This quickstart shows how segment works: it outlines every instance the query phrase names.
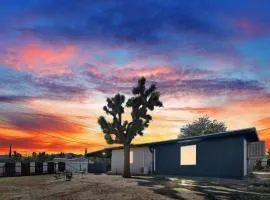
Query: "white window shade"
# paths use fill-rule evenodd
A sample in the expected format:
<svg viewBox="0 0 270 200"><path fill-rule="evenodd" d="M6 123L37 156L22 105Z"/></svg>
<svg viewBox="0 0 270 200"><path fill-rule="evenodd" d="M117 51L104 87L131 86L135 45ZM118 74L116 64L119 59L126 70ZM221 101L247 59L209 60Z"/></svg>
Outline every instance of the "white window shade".
<svg viewBox="0 0 270 200"><path fill-rule="evenodd" d="M180 149L180 165L196 165L196 145L191 145L187 146L181 146Z"/></svg>
<svg viewBox="0 0 270 200"><path fill-rule="evenodd" d="M130 164L134 163L133 162L133 151L130 151Z"/></svg>

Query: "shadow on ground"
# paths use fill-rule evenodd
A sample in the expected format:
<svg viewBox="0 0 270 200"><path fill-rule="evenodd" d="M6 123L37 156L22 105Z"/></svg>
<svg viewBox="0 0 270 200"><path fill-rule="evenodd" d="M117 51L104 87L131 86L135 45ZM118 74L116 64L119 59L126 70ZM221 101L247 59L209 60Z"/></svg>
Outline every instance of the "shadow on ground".
<svg viewBox="0 0 270 200"><path fill-rule="evenodd" d="M178 199L183 200L186 199L181 197L181 196L174 188L171 184L174 184L168 178L160 177L150 177L152 178L146 177L136 177L137 183L140 186L142 186L151 188L151 190L158 194L174 199Z"/></svg>
<svg viewBox="0 0 270 200"><path fill-rule="evenodd" d="M237 184L221 183L216 182L205 179L198 180L194 179L180 178L176 178L172 179L164 177L135 177L134 179L136 180L138 185L141 186L147 187L156 193L173 199L178 199L182 200L187 199L203 199L214 200L218 199L225 200L235 200L239 199L244 200L263 200L270 199L270 196L262 193L254 192L249 192L245 190L239 190ZM241 186L242 189L245 187Z"/></svg>

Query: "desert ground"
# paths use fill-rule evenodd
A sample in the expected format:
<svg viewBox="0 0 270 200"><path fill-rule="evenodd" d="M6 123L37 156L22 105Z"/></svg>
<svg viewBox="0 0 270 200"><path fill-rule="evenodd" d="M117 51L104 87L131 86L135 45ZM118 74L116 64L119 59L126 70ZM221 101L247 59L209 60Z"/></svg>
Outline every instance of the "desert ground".
<svg viewBox="0 0 270 200"><path fill-rule="evenodd" d="M8 177L0 178L0 200L17 199L37 199L41 200L50 199L82 200L86 199L93 200L135 200L150 199L156 200L181 199L179 200L190 199L194 200L207 199L239 199L262 200L270 199L270 181L257 182L245 180L211 179L199 178L195 179L178 177L153 177L149 176L141 177L134 177L130 179L124 179L120 176L112 175L75 174L70 181L66 181L64 175L57 179L52 175L29 176L19 177Z"/></svg>

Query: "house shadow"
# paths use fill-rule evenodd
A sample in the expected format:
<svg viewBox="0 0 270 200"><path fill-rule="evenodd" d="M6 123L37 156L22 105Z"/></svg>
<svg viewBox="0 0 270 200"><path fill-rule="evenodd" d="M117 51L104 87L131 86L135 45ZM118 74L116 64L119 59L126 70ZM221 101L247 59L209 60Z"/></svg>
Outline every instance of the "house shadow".
<svg viewBox="0 0 270 200"><path fill-rule="evenodd" d="M135 178L132 178L136 180L138 185L140 186L147 187L155 193L173 199L185 200L186 199L182 198L180 194L171 186L171 182L168 178L162 177L133 177Z"/></svg>

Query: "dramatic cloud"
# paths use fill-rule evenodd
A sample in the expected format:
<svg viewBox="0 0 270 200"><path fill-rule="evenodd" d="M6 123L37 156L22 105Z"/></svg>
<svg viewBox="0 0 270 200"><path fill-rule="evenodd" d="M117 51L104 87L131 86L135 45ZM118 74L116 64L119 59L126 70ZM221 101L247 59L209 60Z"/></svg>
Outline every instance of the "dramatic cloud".
<svg viewBox="0 0 270 200"><path fill-rule="evenodd" d="M18 145L21 150L27 150L27 146L22 143L29 139L29 151L36 149L47 151L59 151L72 150L81 152L87 144L71 144L56 138L52 139L48 134L55 134L60 136L75 135L81 140L91 142L89 149L101 148L105 142L97 123L97 118L104 113L102 108L106 102L106 97L119 93L130 94L139 77L144 76L149 84L154 83L160 92L164 107L153 113L153 121L146 133L146 137L138 138L135 142L153 141L176 138L180 128L186 123L192 122L199 116L207 114L227 123L230 129L235 129L255 126L259 129L264 129L270 126L268 120L270 113L269 57L270 24L269 1L246 3L241 0L229 1L218 1L214 0L204 1L147 0L143 1L109 0L90 1L84 0L49 0L43 1L29 0L17 0L15 5L13 1L0 1L0 122L1 135L7 146L9 142ZM268 131L264 131L259 137L267 140L270 148Z"/></svg>
<svg viewBox="0 0 270 200"><path fill-rule="evenodd" d="M257 122L256 126L259 127L259 132L260 138L266 142L266 147L270 149L270 117L267 117L263 118L257 121ZM270 116L270 112L269 115L267 116Z"/></svg>
<svg viewBox="0 0 270 200"><path fill-rule="evenodd" d="M19 113L1 113L1 115L2 119L6 120L8 125L12 128L18 129L19 130L36 134L51 133L55 133L69 135L74 135L82 133L85 129L85 127L84 126L74 122L70 121L67 119L61 116L52 115L35 113L21 113L17 112Z"/></svg>
<svg viewBox="0 0 270 200"><path fill-rule="evenodd" d="M182 55L194 55L216 59L231 60L239 62L244 60L241 56L230 40L229 36L234 35L234 31L222 26L214 20L210 13L198 8L202 7L204 4L198 2L194 5L181 2L169 1L154 1L149 0L145 1L143 5L135 1L129 2L122 0L113 1L89 2L72 0L63 2L61 1L46 1L37 6L33 6L27 13L22 13L21 18L29 21L15 26L16 27L14 31L26 38L37 38L49 43L53 42L56 43L64 41L71 43L87 44L91 46L96 43L103 45L122 47L129 49L137 49L140 56L158 55L170 58ZM49 67L46 69L37 70L44 73L62 73L67 71L66 66L59 66L57 71ZM68 56L73 50L66 47L60 54L68 53ZM48 51L42 52L42 56L50 55ZM37 47L31 47L30 52L31 56L31 50L38 49ZM64 4L60 10L57 6Z"/></svg>
<svg viewBox="0 0 270 200"><path fill-rule="evenodd" d="M6 53L3 54L0 61L1 63L14 68L18 70L27 70L43 74L63 74L71 72L69 68L68 63L75 55L76 51L76 47L72 46L65 46L60 48L58 47L46 47L39 44L31 44L21 47L7 49Z"/></svg>
<svg viewBox="0 0 270 200"><path fill-rule="evenodd" d="M38 88L42 91L43 91L44 98L55 99L62 99L67 100L65 99L74 100L82 100L90 97L90 93L88 92L88 88L86 88L86 86L79 84L75 81L71 79L66 80L61 77L48 77L44 78L37 78L32 80L32 83L34 87Z"/></svg>
<svg viewBox="0 0 270 200"><path fill-rule="evenodd" d="M216 115L224 112L225 110L224 108L220 107L198 107L200 108L186 107L181 108L175 107L177 108L165 108L165 110L183 111L186 111L199 114L210 115Z"/></svg>
<svg viewBox="0 0 270 200"><path fill-rule="evenodd" d="M165 67L139 68L130 68L118 69L110 72L110 74L102 74L96 67L92 66L85 74L88 75L91 82L96 84L96 89L103 92L108 93L112 92L121 91L128 92L134 84L138 79L139 77L144 76L151 82L156 83L159 89L164 93L169 93L171 94L181 92L184 94L188 94L193 93L207 95L236 94L240 94L257 93L264 90L265 86L261 83L257 81L253 80L245 80L229 78L212 78L213 72L205 70L195 69L186 69ZM124 76L121 75L128 74Z"/></svg>
<svg viewBox="0 0 270 200"><path fill-rule="evenodd" d="M32 153L33 152L42 152L44 151L48 153L51 152L59 153L62 152L74 152L84 154L85 146L87 146L80 143L72 142L60 141L56 139L55 140L48 136L41 137L25 138L13 138L0 136L1 153L2 152L8 155L9 149L9 145L12 144L12 150L23 154L24 155L28 155ZM93 142L88 144L88 150L92 150L91 151L106 147L108 146L100 144Z"/></svg>
<svg viewBox="0 0 270 200"><path fill-rule="evenodd" d="M260 36L265 36L270 35L270 30L269 26L268 26L260 21L253 21L252 19L244 18L239 18L241 19L237 19L234 23L234 26L240 31L248 36L255 36L253 35Z"/></svg>
<svg viewBox="0 0 270 200"><path fill-rule="evenodd" d="M31 100L38 99L50 99L65 100L67 99L75 101L82 101L91 98L91 88L87 86L87 84L82 83L78 83L76 76L72 74L48 75L45 76L25 74L19 72L16 76L14 70L10 73L8 70L8 76L3 77L3 79L0 79L0 84L2 92L2 95L0 95L0 102L7 102L11 103L22 102L27 102ZM14 92L10 91L16 91Z"/></svg>
<svg viewBox="0 0 270 200"><path fill-rule="evenodd" d="M243 100L233 101L219 107L215 107L211 106L207 107L174 107L164 108L165 112L170 112L174 111L177 112L181 112L181 115L188 116L188 113L193 115L200 116L207 115L224 122L231 130L236 128L234 127L242 128L246 123L250 127L256 127L258 131L259 136L261 140L265 140L268 148L270 148L270 116L270 98L264 98L256 98ZM243 115L243 108L246 111ZM244 120L241 119L244 118Z"/></svg>
<svg viewBox="0 0 270 200"><path fill-rule="evenodd" d="M205 70L188 68L184 68L180 66L174 67L169 65L151 66L139 67L141 66L111 69L107 69L107 73L103 73L101 69L94 65L86 65L85 68L86 69L85 74L89 76L90 80L103 81L110 81L115 83L132 82L137 81L140 77L144 76L145 78L157 81L173 81L186 80L198 78L209 77L214 73L209 70ZM126 76L122 76L123 73Z"/></svg>
<svg viewBox="0 0 270 200"><path fill-rule="evenodd" d="M268 117L258 120L258 122L257 122L259 126L267 127L270 126L270 117Z"/></svg>
<svg viewBox="0 0 270 200"><path fill-rule="evenodd" d="M14 149L12 150L21 149L26 149L30 147L30 149L33 144L37 144L33 147L38 148L40 147L38 146L42 144L42 141L37 141L36 138L15 138L5 137L1 135L0 138L0 144L2 148L5 147L7 151L11 143ZM8 153L8 151L5 152Z"/></svg>
<svg viewBox="0 0 270 200"><path fill-rule="evenodd" d="M36 97L27 96L23 96L7 95L1 95L0 98L0 102L7 103L22 102L26 102L30 100L35 98Z"/></svg>
<svg viewBox="0 0 270 200"><path fill-rule="evenodd" d="M64 37L71 40L82 39L88 40L89 38L98 39L103 38L108 41L117 40L132 42L155 43L164 40L168 31L187 32L198 34L216 35L222 33L210 23L197 17L196 13L184 12L186 9L190 9L186 4L169 1L165 2L158 1L154 2L150 1L145 1L143 6L138 2L128 2L123 0L111 1L89 2L66 1L60 11L58 8L58 3L45 3L31 13L26 14L40 20L44 18L55 21L55 24L50 24L38 25L31 28L25 28L21 30L29 33L33 33L44 39L57 39ZM76 25L76 27L69 25L68 21Z"/></svg>

